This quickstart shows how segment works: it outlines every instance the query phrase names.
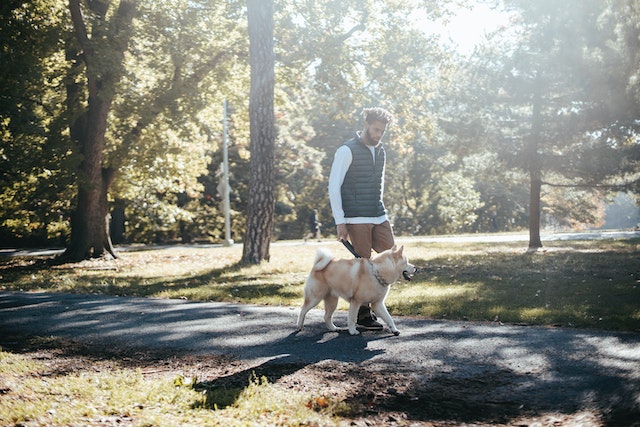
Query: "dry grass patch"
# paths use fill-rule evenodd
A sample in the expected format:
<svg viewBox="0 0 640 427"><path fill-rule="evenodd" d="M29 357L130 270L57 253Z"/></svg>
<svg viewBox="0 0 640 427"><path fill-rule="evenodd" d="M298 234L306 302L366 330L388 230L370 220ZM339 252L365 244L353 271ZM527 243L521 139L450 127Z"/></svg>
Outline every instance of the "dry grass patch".
<svg viewBox="0 0 640 427"><path fill-rule="evenodd" d="M330 397L281 385L255 373L250 366L222 357L194 356L145 353L130 354L103 349L103 356L96 356L98 352L70 342L51 338L28 344L29 351L14 353L0 350L0 381L2 385L0 404L0 425L47 426L115 425L124 426L182 426L195 425L253 426L346 425L338 414L346 412L346 405Z"/></svg>

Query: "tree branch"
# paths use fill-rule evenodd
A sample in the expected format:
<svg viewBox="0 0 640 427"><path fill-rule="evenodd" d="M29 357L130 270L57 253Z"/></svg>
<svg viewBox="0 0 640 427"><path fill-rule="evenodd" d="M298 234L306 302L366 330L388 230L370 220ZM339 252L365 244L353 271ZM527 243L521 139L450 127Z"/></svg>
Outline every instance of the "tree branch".
<svg viewBox="0 0 640 427"><path fill-rule="evenodd" d="M85 23L82 14L80 4L80 0L69 0L69 8L76 37L83 51L90 51L90 41ZM87 55L81 54L86 64Z"/></svg>
<svg viewBox="0 0 640 427"><path fill-rule="evenodd" d="M634 184L638 183L638 179L634 181L622 184L581 184L577 183L565 184L542 181L541 184L546 185L553 187L564 188L589 188L610 190L621 191L625 191L630 189Z"/></svg>

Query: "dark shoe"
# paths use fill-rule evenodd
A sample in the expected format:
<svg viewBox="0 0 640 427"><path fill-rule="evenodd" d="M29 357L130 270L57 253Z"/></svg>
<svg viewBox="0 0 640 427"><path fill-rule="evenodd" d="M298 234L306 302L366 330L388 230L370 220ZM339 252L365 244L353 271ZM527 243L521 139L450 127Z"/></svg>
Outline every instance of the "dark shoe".
<svg viewBox="0 0 640 427"><path fill-rule="evenodd" d="M358 316L356 328L362 330L383 330L383 325L376 321L377 320L374 313L367 307L361 307Z"/></svg>

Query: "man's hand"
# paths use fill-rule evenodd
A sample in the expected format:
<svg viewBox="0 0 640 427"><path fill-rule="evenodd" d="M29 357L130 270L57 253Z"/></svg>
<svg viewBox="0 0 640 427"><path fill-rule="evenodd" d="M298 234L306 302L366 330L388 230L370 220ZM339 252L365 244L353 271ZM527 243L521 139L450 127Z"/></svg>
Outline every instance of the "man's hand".
<svg viewBox="0 0 640 427"><path fill-rule="evenodd" d="M337 240L340 241L344 240L348 240L349 235L348 234L347 225L345 224L338 224L337 227Z"/></svg>

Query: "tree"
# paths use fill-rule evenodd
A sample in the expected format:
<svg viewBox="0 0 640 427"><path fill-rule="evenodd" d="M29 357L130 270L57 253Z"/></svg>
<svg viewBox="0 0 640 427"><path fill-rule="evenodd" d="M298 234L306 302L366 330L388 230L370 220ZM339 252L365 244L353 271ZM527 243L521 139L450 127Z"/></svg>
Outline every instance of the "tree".
<svg viewBox="0 0 640 427"><path fill-rule="evenodd" d="M63 257L73 260L104 256L106 251L115 257L107 230L107 220L108 206L107 191L114 179L114 169L103 167L103 154L109 114L116 91L116 86L124 72L124 55L130 39L133 19L136 12L135 2L122 0L114 14L108 14L110 2L86 2L87 9L83 12L80 0L69 0L69 8L76 39L68 45L67 56L74 64L74 71L79 76L81 67L85 67L87 95L85 108L79 82L75 79L69 81L67 92L68 111L73 115L70 127L70 137L82 159L78 172L78 190L76 206L71 219L71 241Z"/></svg>
<svg viewBox="0 0 640 427"><path fill-rule="evenodd" d="M269 248L272 232L275 202L274 171L275 120L274 109L275 63L274 47L273 0L247 0L247 6L250 50L251 79L249 113L250 121L250 149L251 153L249 201L242 259L244 263L256 264L264 260L269 261Z"/></svg>
<svg viewBox="0 0 640 427"><path fill-rule="evenodd" d="M204 145L209 139L206 132L220 116L214 116L209 105L222 105L221 87L239 92L239 85L229 79L227 86L218 86L218 79L228 78L232 73L243 76L242 68L237 67L244 45L238 35L240 5L236 2L211 0L172 2L151 0L143 2L120 1L114 11L109 2L89 2L85 10L78 0L72 0L69 5L81 51L71 44L69 57L79 65L69 79L68 99L69 111L74 120L71 126L71 139L77 142L83 160L78 178L79 184L76 213L72 219L72 242L64 255L73 259L99 256L109 249L105 217L108 211L108 198L112 183L116 183L118 196L137 195L141 205L159 207L168 223L190 217L179 205L178 195L197 186L197 175L207 170ZM121 182L117 183L118 173L122 173ZM74 55L74 48L82 55ZM87 109L83 107L86 95Z"/></svg>
<svg viewBox="0 0 640 427"><path fill-rule="evenodd" d="M612 165L606 158L625 158L624 151L609 145L609 156L594 157L599 151L594 136L621 119L620 110L610 107L619 101L623 92L618 79L613 76L611 66L617 63L621 65L625 62L618 60L604 62L602 58L613 59L617 49L612 41L615 37L615 25L603 25L602 15L612 6L599 1L573 1L560 3L548 1L534 3L516 0L511 3L521 12L523 36L518 47L505 68L510 67L508 80L511 84L502 92L508 97L529 103L528 109L521 102L516 109L510 108L511 117L517 117L516 110L529 115L529 131L520 150L521 162L527 168L530 179L530 249L543 246L540 240L541 190L543 186L589 189L597 194L603 190L612 175L621 177L623 170L608 168ZM588 203L591 211L598 209L596 198L582 196L577 205ZM567 204L570 199L568 194L561 203Z"/></svg>
<svg viewBox="0 0 640 427"><path fill-rule="evenodd" d="M574 166L584 184L601 186L617 191L630 191L640 198L640 126L638 120L640 109L640 72L638 66L640 56L640 4L636 2L624 2L606 1L602 6L598 19L599 26L607 36L599 39L593 50L597 60L597 67L593 67L599 78L592 88L597 96L603 100L597 114L605 118L605 126L594 133L594 137L581 156L581 162Z"/></svg>
<svg viewBox="0 0 640 427"><path fill-rule="evenodd" d="M4 21L1 57L9 66L1 73L0 234L7 230L24 237L66 236L68 212L74 208L73 257L99 256L108 250L101 225L110 206L125 207L129 236L141 242L174 240L182 230L201 237L218 235L216 192L222 99L228 99L235 109L231 132L232 212L243 212L232 221L237 236L245 234L246 263L269 259L269 239L298 237L299 216L316 207L331 227L325 180L334 151L359 128L362 107L379 104L393 110L398 121L385 137L389 163L384 198L397 234L486 231L497 213L501 230L530 227L534 247L538 224L597 224L599 199L609 188L637 190L639 174L638 133L638 5L596 0L558 2L504 0L512 12L512 21L496 35L470 59L442 49L415 16L433 19L467 1L424 0L419 2L318 0L311 2L284 0L276 4L238 0L157 0L119 1L71 0L77 19L69 20L72 9L52 0L8 1L0 9ZM248 60L247 13L249 9L254 50L271 41L277 85L269 94L256 75L269 60ZM100 123L87 118L109 105L99 163L87 142ZM262 16L254 21L255 11L271 5L276 32L269 37L254 36L264 30ZM70 22L86 26L86 50L70 33ZM118 23L119 8L129 4L135 8L129 26ZM98 214L86 214L89 197L98 197Z"/></svg>
<svg viewBox="0 0 640 427"><path fill-rule="evenodd" d="M356 132L361 124L360 113L365 106L380 105L393 110L398 120L397 126L392 127L384 138L390 166L387 172L385 200L397 233L444 229L442 222L449 219L429 214L428 210L434 210L435 197L430 198L428 192L435 196L439 190L433 180L429 181L430 162L428 145L433 145L432 130L431 98L438 81L439 65L447 62L444 54L437 46L436 40L428 37L423 28L419 28L414 18L420 11L430 18L441 14L438 1L415 3L365 1L361 2L325 1L298 3L283 25L292 29L284 35L279 31L279 37L291 47L282 57L290 61L297 61L298 69L308 71L313 90L311 121L315 135L309 144L326 153L321 169L328 172L336 148ZM326 182L321 188L324 196L320 201L327 207ZM434 159L435 172L442 170ZM454 204L455 193L446 201ZM472 205L460 202L458 209Z"/></svg>
<svg viewBox="0 0 640 427"><path fill-rule="evenodd" d="M246 88L249 84L248 43L246 35L246 17L243 12L244 0L231 1L209 0L149 0L139 3L140 13L134 23L134 32L126 58L127 73L121 80L111 119L104 163L118 172L109 196L125 203L128 226L128 238L143 242L171 241L184 232L195 237L216 239L215 210L208 199L200 199L204 188L198 177L207 173L209 163L215 175L220 161L215 159L222 143L222 103L225 98L235 106L230 128L232 142L241 147L248 145L246 110ZM238 217L233 224L242 224L242 218Z"/></svg>
<svg viewBox="0 0 640 427"><path fill-rule="evenodd" d="M61 165L74 163L67 149L63 104L65 99L61 92L62 78L66 71L64 57L60 52L66 31L65 20L65 6L51 0L26 1L4 1L0 7L0 61L2 68L0 75L0 181L0 245L30 244L35 245L54 244L63 245L67 236L62 225L68 212L73 192L73 177Z"/></svg>
<svg viewBox="0 0 640 427"><path fill-rule="evenodd" d="M527 174L529 183L529 248L541 248L540 229L545 200L544 186L585 186L584 173L577 170L583 158L593 152L591 148L594 134L599 133L611 118L602 108L612 99L607 90L608 72L599 59L611 52L607 39L611 36L610 28L600 26L599 17L603 10L603 3L598 1L533 2L515 0L506 2L512 12L513 27L500 30L474 55L468 81L474 83L465 90L473 96L465 98L466 111L457 117L461 125L463 116L479 130L476 149L487 149L496 153L505 171L517 169ZM591 197L559 199L556 194L553 199L575 203L574 217L584 210L579 205L588 205L592 211L598 208ZM604 174L592 175L591 183L602 182ZM461 135L466 127L460 127L456 132Z"/></svg>

